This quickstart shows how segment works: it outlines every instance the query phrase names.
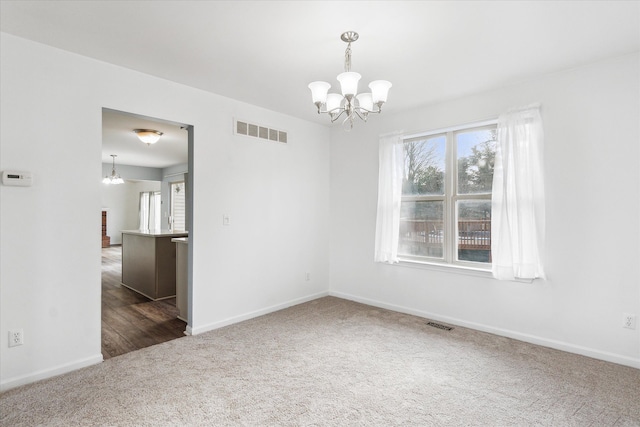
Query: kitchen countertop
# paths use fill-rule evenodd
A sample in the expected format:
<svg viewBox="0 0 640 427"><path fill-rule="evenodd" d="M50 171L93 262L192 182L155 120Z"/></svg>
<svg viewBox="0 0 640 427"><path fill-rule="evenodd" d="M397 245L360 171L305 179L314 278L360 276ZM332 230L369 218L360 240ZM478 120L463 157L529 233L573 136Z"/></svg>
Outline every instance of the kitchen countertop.
<svg viewBox="0 0 640 427"><path fill-rule="evenodd" d="M156 237L181 237L188 236L188 232L186 231L179 232L170 230L122 230L121 232L124 234L128 234L141 236Z"/></svg>

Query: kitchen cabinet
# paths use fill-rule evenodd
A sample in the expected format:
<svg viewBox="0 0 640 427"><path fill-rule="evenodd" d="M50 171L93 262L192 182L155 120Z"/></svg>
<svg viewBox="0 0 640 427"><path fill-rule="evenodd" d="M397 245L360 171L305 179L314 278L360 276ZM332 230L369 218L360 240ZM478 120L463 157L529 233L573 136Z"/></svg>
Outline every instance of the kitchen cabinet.
<svg viewBox="0 0 640 427"><path fill-rule="evenodd" d="M188 237L183 237L181 238L173 238L172 240L176 247L176 306L179 311L178 318L188 323L188 265Z"/></svg>
<svg viewBox="0 0 640 427"><path fill-rule="evenodd" d="M131 230L122 232L122 284L127 287L153 300L170 298L176 296L176 245L171 241L173 238L189 236L187 232L157 231L146 231Z"/></svg>

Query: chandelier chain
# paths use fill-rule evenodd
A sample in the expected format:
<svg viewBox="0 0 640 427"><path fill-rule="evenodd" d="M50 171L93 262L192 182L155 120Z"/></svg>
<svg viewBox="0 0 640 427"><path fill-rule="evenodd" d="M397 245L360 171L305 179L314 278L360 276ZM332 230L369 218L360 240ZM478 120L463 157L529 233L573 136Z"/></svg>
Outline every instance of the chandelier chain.
<svg viewBox="0 0 640 427"><path fill-rule="evenodd" d="M351 70L351 42L348 42L348 45L345 51L345 59L344 64L345 72L350 72Z"/></svg>

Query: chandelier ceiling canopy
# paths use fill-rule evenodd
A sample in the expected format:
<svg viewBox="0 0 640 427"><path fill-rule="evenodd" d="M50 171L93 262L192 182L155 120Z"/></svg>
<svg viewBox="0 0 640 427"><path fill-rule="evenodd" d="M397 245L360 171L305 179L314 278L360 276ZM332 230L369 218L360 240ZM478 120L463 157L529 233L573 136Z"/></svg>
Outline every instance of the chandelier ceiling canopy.
<svg viewBox="0 0 640 427"><path fill-rule="evenodd" d="M312 95L312 101L317 106L318 114L323 113L329 114L332 123L345 114L342 124L349 130L353 128L353 123L356 117L366 122L369 113L380 113L382 105L387 101L388 92L392 85L389 81L383 80L372 81L368 86L372 91L358 94L358 83L361 78L359 73L351 71L351 43L359 39L358 32L348 31L341 35L341 40L347 43L344 64L344 72L337 76L341 89L341 94L328 93L331 84L323 81L314 81L308 85Z"/></svg>

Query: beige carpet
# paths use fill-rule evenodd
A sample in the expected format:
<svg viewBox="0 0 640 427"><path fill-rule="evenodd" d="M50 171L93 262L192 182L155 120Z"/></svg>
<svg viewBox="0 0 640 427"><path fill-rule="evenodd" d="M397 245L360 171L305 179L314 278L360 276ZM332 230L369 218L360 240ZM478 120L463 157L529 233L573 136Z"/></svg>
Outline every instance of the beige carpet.
<svg viewBox="0 0 640 427"><path fill-rule="evenodd" d="M4 426L40 425L55 426L215 426L231 425L258 426L447 426L455 425L484 426L538 425L557 426L640 426L640 370L583 357L458 327L449 332L427 326L425 319L383 310L335 298L328 297L194 337L186 337L110 359L102 364L0 394L0 423Z"/></svg>

